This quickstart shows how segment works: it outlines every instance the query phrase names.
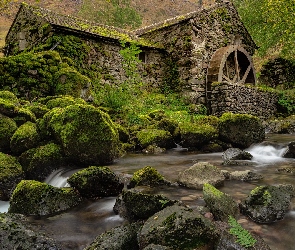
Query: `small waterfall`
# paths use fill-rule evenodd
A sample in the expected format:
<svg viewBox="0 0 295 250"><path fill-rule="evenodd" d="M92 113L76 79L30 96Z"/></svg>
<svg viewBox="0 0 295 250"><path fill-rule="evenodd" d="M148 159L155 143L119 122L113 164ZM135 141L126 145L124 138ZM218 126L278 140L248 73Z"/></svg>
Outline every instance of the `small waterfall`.
<svg viewBox="0 0 295 250"><path fill-rule="evenodd" d="M74 173L78 171L79 169L74 170L64 169L59 169L53 172L46 178L44 182L55 187L59 187L60 188L65 187L69 187L69 184L67 183L67 179Z"/></svg>
<svg viewBox="0 0 295 250"><path fill-rule="evenodd" d="M269 163L281 161L284 159L282 157L287 148L285 147L276 148L276 147L272 145L268 145L258 144L256 145L254 145L247 149L245 151L249 152L253 157L253 159L252 160L257 162L264 163Z"/></svg>
<svg viewBox="0 0 295 250"><path fill-rule="evenodd" d="M9 201L1 201L0 199L0 213L3 213L8 212L9 205Z"/></svg>

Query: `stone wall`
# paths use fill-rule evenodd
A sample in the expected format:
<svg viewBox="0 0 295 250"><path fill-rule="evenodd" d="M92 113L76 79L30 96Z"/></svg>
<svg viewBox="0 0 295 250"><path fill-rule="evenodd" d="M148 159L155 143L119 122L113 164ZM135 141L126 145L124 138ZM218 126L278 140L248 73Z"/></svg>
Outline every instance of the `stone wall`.
<svg viewBox="0 0 295 250"><path fill-rule="evenodd" d="M222 3L208 9L204 9L186 16L175 18L149 28L142 29L137 32L139 36L164 45L164 47L169 53L173 61L178 68L179 74L179 82L183 93L189 98L190 102L197 103L206 103L206 82L207 68L210 62L212 56L215 51L222 47L238 43L243 45L250 55L254 53L256 46L249 34L243 25L234 6L229 3Z"/></svg>
<svg viewBox="0 0 295 250"><path fill-rule="evenodd" d="M278 97L276 93L264 91L257 88L252 87L248 87L244 85L223 83L213 83L212 86L212 99L210 100L211 112L212 115L221 116L225 112L239 113L250 114L257 116L262 119L267 119L273 117L277 111L277 107L276 104L278 100Z"/></svg>

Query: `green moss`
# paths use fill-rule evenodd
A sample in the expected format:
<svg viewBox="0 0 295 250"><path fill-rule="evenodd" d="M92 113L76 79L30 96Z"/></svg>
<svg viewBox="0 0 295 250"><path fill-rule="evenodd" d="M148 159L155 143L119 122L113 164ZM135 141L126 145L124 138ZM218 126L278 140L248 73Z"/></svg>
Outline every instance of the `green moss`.
<svg viewBox="0 0 295 250"><path fill-rule="evenodd" d="M34 113L29 109L21 107L22 108L17 108L16 113L15 111L15 116L13 118L14 120L17 124L19 126L29 121L30 122L36 122L36 117Z"/></svg>
<svg viewBox="0 0 295 250"><path fill-rule="evenodd" d="M9 213L19 213L27 215L50 215L58 212L63 211L79 204L82 200L80 196L73 189L69 188L57 188L52 186L45 183L40 182L32 180L22 180L17 186L12 195L10 202Z"/></svg>
<svg viewBox="0 0 295 250"><path fill-rule="evenodd" d="M58 141L61 143L64 153L72 160L88 164L99 164L111 162L118 154L119 138L118 133L113 123L108 115L97 108L90 105L85 105L77 104L68 106L62 110L58 110L53 114L49 125Z"/></svg>
<svg viewBox="0 0 295 250"><path fill-rule="evenodd" d="M19 105L19 102L17 97L12 92L8 91L0 91L0 98L7 100L15 104L16 106Z"/></svg>
<svg viewBox="0 0 295 250"><path fill-rule="evenodd" d="M12 152L19 155L20 154L27 150L37 146L39 142L40 138L38 133L37 130L36 124L31 122L26 122L17 129L13 135L11 139L10 145Z"/></svg>
<svg viewBox="0 0 295 250"><path fill-rule="evenodd" d="M131 178L129 186L132 187L143 185L156 186L161 185L165 183L165 180L163 176L154 168L150 166L147 166L135 172Z"/></svg>
<svg viewBox="0 0 295 250"><path fill-rule="evenodd" d="M37 119L40 118L42 118L49 110L50 109L46 107L46 105L40 103L34 102L33 103L29 103L23 106L25 109L29 110L34 114Z"/></svg>
<svg viewBox="0 0 295 250"><path fill-rule="evenodd" d="M6 151L10 149L10 140L15 131L16 131L17 127L16 123L10 118L0 114L0 151Z"/></svg>
<svg viewBox="0 0 295 250"><path fill-rule="evenodd" d="M141 146L141 147L146 148L147 146L155 144L156 145L160 147L167 148L172 148L174 145L172 135L168 131L156 129L146 129L139 131L136 136Z"/></svg>
<svg viewBox="0 0 295 250"><path fill-rule="evenodd" d="M0 99L0 113L9 117L13 117L15 114L17 110L17 108L14 103L9 100L1 98Z"/></svg>
<svg viewBox="0 0 295 250"><path fill-rule="evenodd" d="M66 107L70 105L79 104L86 104L86 103L83 99L79 98L74 98L73 96L67 95L69 96L63 96L57 97L53 99L50 99L46 104L47 108L52 109L58 107L62 108Z"/></svg>

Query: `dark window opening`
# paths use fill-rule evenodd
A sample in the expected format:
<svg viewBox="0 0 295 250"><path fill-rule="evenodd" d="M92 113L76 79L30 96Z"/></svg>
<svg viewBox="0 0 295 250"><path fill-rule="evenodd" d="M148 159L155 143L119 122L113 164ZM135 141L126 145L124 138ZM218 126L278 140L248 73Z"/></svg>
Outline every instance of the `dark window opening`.
<svg viewBox="0 0 295 250"><path fill-rule="evenodd" d="M144 51L140 52L138 56L139 60L145 63L146 63L146 52L142 52Z"/></svg>

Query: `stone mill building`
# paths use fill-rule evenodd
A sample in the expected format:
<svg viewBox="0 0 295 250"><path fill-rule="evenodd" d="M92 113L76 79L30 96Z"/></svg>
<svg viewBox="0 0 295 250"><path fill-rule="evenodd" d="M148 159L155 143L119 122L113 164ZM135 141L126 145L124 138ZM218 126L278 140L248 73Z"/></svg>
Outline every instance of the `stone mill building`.
<svg viewBox="0 0 295 250"><path fill-rule="evenodd" d="M120 29L95 23L69 16L61 15L45 9L22 4L6 38L5 56L14 55L23 51L29 51L39 46L46 50L62 51L63 44L69 36L77 38L82 47L87 48L80 67L91 72L91 76L99 78L102 84L119 84L127 78L122 65L122 57L119 52L122 48L122 42L127 44L136 42L142 51L139 55L140 63L138 67L142 80L152 88L166 85L180 91L186 97L189 102L206 105L209 113L219 115L226 111L245 113L251 113L265 118L275 112L275 99L267 93L257 90L254 86L256 82L255 72L251 58L257 47L241 20L236 9L232 3L224 0L199 9L187 14L175 17L153 25L136 30L130 31ZM72 57L69 51L67 57ZM72 60L77 60L74 56ZM76 50L80 48L72 48Z"/></svg>

